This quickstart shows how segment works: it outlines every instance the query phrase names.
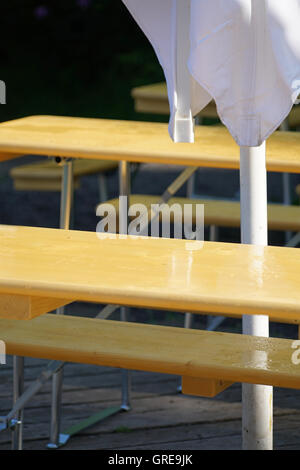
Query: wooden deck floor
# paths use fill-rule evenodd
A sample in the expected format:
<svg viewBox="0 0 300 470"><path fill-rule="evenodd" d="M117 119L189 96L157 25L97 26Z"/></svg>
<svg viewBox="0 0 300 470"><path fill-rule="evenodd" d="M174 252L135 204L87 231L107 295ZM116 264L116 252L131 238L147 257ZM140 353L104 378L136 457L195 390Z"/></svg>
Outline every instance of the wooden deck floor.
<svg viewBox="0 0 300 470"><path fill-rule="evenodd" d="M177 393L178 377L139 372L133 372L132 407L131 412L121 412L93 426L73 437L62 449L68 450L95 449L138 450L142 449L163 450L213 450L237 450L241 448L241 386L237 383L214 399L205 399L183 396ZM109 406L117 406L120 402L120 381L121 375L119 370L74 364L65 365L62 419L63 429ZM300 449L300 392L284 389L274 389L274 449ZM46 449L49 432L51 382L48 382L41 391L26 407L24 421L24 449L41 450ZM11 404L12 382L11 358L8 358L8 364L0 369L0 415L6 414ZM26 359L26 385L30 385L47 361ZM10 449L10 431L0 432L0 450Z"/></svg>

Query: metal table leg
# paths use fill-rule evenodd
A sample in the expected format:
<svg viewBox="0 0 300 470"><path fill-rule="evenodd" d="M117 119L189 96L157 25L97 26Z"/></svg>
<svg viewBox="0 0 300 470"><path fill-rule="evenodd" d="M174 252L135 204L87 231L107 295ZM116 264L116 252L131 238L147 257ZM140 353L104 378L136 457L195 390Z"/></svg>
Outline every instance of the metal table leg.
<svg viewBox="0 0 300 470"><path fill-rule="evenodd" d="M22 395L24 387L24 357L13 356L13 404L15 404L19 397ZM15 421L15 425L12 429L12 450L22 450L23 444L23 409L20 409L14 417Z"/></svg>
<svg viewBox="0 0 300 470"><path fill-rule="evenodd" d="M119 184L120 206L120 212L119 233L126 235L128 234L128 208L129 204L128 200L130 195L130 162L121 161L119 164ZM131 381L131 371L126 370L122 370L122 396L121 409L125 411L130 410L130 403ZM122 306L120 310L121 312L121 321L128 321L129 309L130 308Z"/></svg>
<svg viewBox="0 0 300 470"><path fill-rule="evenodd" d="M57 448L60 444L60 431L61 409L61 405L63 382L63 367L58 372L54 373L52 380L52 394L51 413L50 436L50 441L47 448ZM60 229L70 230L70 225L73 195L73 159L62 159L63 171L61 195L60 220ZM64 315L64 307L57 309L56 313L59 315Z"/></svg>

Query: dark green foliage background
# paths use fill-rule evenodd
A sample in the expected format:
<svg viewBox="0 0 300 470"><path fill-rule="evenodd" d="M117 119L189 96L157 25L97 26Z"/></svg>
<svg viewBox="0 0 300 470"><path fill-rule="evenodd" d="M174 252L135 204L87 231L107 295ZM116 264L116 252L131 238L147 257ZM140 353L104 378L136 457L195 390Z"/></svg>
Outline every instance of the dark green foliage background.
<svg viewBox="0 0 300 470"><path fill-rule="evenodd" d="M130 15L121 0L91 0L87 8L81 7L77 0L2 0L0 8L0 79L5 81L7 89L7 105L0 105L0 122L32 114L47 114L128 119L149 119L149 116L135 114L133 104L130 92L133 87L160 81L165 78L151 46ZM35 13L37 7L47 7L48 15L38 19Z"/></svg>

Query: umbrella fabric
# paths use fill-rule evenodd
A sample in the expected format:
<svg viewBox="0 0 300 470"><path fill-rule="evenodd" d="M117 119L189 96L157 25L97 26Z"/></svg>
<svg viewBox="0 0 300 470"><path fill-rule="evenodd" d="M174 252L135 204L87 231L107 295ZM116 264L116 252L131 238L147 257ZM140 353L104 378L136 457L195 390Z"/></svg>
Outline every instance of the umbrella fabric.
<svg viewBox="0 0 300 470"><path fill-rule="evenodd" d="M168 95L170 107L170 119L169 132L173 139L173 121L175 117L177 106L176 75L176 1L172 0L122 0L151 43L155 51L159 61L164 71L168 89ZM191 111L194 116L210 102L212 98L191 76Z"/></svg>
<svg viewBox="0 0 300 470"><path fill-rule="evenodd" d="M212 98L215 100L220 118L227 127L238 144L242 146L259 146L279 126L289 113L297 96L295 88L300 82L300 0L191 0L190 41L190 54L188 60L188 66L191 77L191 107L194 117ZM176 44L176 0L122 0L151 42L165 73L167 84L172 120L176 111L176 76L175 72Z"/></svg>

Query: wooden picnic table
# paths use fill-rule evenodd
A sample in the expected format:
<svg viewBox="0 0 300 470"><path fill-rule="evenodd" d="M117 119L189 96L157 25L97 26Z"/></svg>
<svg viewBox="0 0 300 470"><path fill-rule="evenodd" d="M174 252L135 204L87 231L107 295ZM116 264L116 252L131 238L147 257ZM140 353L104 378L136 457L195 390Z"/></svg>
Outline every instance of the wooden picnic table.
<svg viewBox="0 0 300 470"><path fill-rule="evenodd" d="M49 116L30 116L0 124L0 155L5 159L29 154L34 155L122 161L198 166L239 169L239 148L227 130L222 127L202 126L196 127L196 144L174 144L169 137L166 124L141 122ZM300 134L291 132L275 132L267 142L267 167L269 171L300 172ZM19 311L17 318L31 318L67 303L61 296L38 294L33 299L23 291L21 297L15 296L2 297L3 311ZM173 304L165 307L178 310L194 311L193 306L184 304L180 307L177 301ZM122 299L105 296L100 302L122 303ZM224 313L224 306L222 301L219 311L211 305L206 305L210 311ZM0 257L4 261L11 249L14 254L13 246L7 247ZM14 229L6 228L9 240L13 240ZM161 285L165 285L168 293L168 279L161 279ZM18 294L18 292L5 292L1 286L2 294ZM90 300L99 301L98 295L93 299L91 295ZM67 300L74 301L78 294L75 289L76 296ZM128 305L136 303L128 298ZM127 286L123 293L128 297ZM41 278L48 274L46 269ZM187 291L184 296L189 297ZM57 234L58 237L66 235ZM24 274L24 287L26 277Z"/></svg>
<svg viewBox="0 0 300 470"><path fill-rule="evenodd" d="M169 164L187 166L192 166L235 169L239 169L239 147L225 127L203 126L195 126L195 144L173 143L169 136L166 124L157 123L49 116L32 116L0 123L0 159L15 158L26 154L37 155L95 159L135 162ZM275 132L267 141L267 171L296 173L300 172L300 134L295 132Z"/></svg>
<svg viewBox="0 0 300 470"><path fill-rule="evenodd" d="M55 317L41 317L44 323L42 335L38 324L36 332L19 328L18 339L14 333L14 319L31 319L59 306L75 301L83 301L199 313L268 315L273 320L284 318L297 322L300 316L299 278L300 258L296 249L206 242L196 250L197 242L171 239L103 237L99 240L96 233L8 226L0 226L0 303L3 320L10 319L2 327L11 354L26 354L39 357L49 335L48 319L54 325L55 341L48 341L44 357L67 361L74 357L74 339L78 340L72 318L67 318L69 328L73 331L67 352L60 349L64 344L64 329L60 329ZM149 162L220 168L239 168L239 148L225 128L200 127L196 129L196 144L174 144L169 138L166 125L124 121L46 116L32 116L0 124L0 154L3 160L26 154L136 162ZM183 388L184 393L202 394L203 387L216 392L237 379L246 382L299 388L300 380L298 368L290 365L292 342L288 341L283 345L277 340L262 339L259 347L253 337L250 355L259 358L249 370L249 358L228 335L224 333L228 348L224 357L239 358L232 373L232 360L213 371L210 353L214 350L217 336L211 337L210 348L201 343L209 352L208 358L196 365L193 351L189 348L181 371L188 379ZM81 345L77 344L79 361L87 354L86 362L100 364L167 372L179 370L173 354L174 369L170 369L170 354L167 350L159 369L155 354L162 346L155 334L149 345L149 350L154 359L151 365L140 363L141 349L135 344L136 332L129 323L121 325L116 338L117 325L103 324L111 327L108 340L111 350L104 353L110 357L104 360L102 348L96 352L81 335ZM269 171L300 172L300 135L280 132L272 135L267 146L267 166ZM131 346L129 362L124 361L123 349L117 352L113 341L119 342L123 327L130 328L129 342ZM182 351L187 350L190 332L183 329L180 334ZM94 344L99 344L104 333L101 328ZM160 330L162 343L165 337L164 330ZM246 345L242 337L240 345ZM203 357L198 347L199 357ZM226 351L222 345L220 351Z"/></svg>

